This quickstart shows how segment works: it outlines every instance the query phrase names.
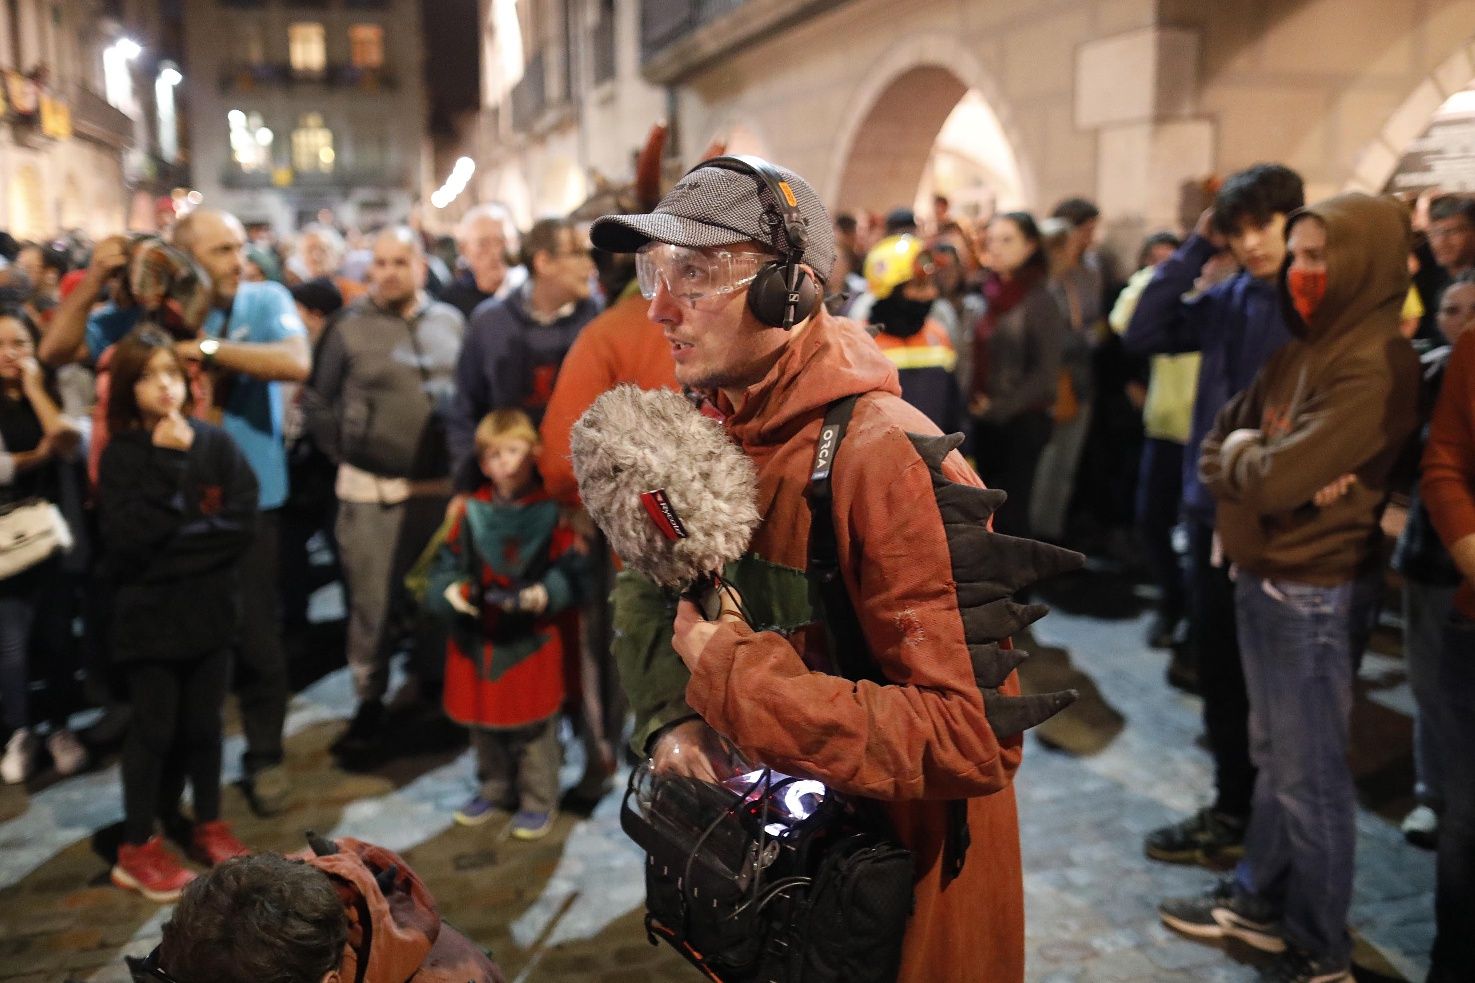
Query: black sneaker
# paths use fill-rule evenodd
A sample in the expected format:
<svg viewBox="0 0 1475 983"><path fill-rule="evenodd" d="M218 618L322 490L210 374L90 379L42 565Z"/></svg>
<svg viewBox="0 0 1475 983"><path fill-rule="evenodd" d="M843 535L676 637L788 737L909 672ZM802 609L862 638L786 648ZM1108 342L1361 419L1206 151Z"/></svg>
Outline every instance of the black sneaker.
<svg viewBox="0 0 1475 983"><path fill-rule="evenodd" d="M1267 903L1237 891L1233 878L1222 878L1200 896L1164 900L1158 906L1160 918L1165 925L1190 937L1207 940L1237 938L1260 950L1273 953L1282 951L1286 945L1279 932L1277 919Z"/></svg>
<svg viewBox="0 0 1475 983"><path fill-rule="evenodd" d="M385 714L384 704L378 700L365 700L359 704L347 730L331 746L332 752L339 754L354 754L372 750L377 744Z"/></svg>
<svg viewBox="0 0 1475 983"><path fill-rule="evenodd" d="M1178 627L1182 616L1160 612L1154 616L1148 630L1146 640L1149 647L1160 649L1172 648L1176 640Z"/></svg>
<svg viewBox="0 0 1475 983"><path fill-rule="evenodd" d="M1259 979L1268 983L1350 983L1354 978L1347 962L1333 957L1315 957L1300 949L1289 947L1260 973Z"/></svg>
<svg viewBox="0 0 1475 983"><path fill-rule="evenodd" d="M1244 853L1244 837L1248 821L1205 807L1186 819L1150 832L1144 839L1144 852L1149 858L1172 863L1197 863L1211 865L1238 860Z"/></svg>

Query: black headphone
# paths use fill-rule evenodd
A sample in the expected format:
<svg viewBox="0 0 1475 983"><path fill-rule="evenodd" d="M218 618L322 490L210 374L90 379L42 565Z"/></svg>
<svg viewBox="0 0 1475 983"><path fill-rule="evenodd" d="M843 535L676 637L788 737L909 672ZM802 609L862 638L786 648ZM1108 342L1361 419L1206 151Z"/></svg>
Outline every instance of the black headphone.
<svg viewBox="0 0 1475 983"><path fill-rule="evenodd" d="M769 244L779 255L779 259L763 264L748 289L747 305L754 317L763 324L788 330L812 314L819 304L821 293L814 277L801 264L807 243L807 231L795 195L787 180L768 162L754 155L717 156L700 163L687 174L710 167L751 175L758 180L759 196L770 238Z"/></svg>

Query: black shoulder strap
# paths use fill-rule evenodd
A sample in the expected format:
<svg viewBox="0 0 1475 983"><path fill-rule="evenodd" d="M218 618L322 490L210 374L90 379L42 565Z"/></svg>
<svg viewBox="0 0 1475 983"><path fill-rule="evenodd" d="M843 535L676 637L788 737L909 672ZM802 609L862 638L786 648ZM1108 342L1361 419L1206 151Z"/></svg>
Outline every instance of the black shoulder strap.
<svg viewBox="0 0 1475 983"><path fill-rule="evenodd" d="M831 483L836 457L859 396L848 396L829 405L816 446L807 493L811 514L807 572L820 597L834 673L852 681L869 680L883 685L888 682L868 648L853 603L840 572ZM944 884L956 877L962 868L971 839L967 817L967 799L960 799L947 802L947 828L944 849Z"/></svg>
<svg viewBox="0 0 1475 983"><path fill-rule="evenodd" d="M825 618L825 628L831 643L831 656L835 673L849 680L885 681L867 647L856 613L840 572L832 499L831 476L835 459L859 396L850 396L834 402L827 410L816 446L807 494L811 515L807 572L819 596Z"/></svg>

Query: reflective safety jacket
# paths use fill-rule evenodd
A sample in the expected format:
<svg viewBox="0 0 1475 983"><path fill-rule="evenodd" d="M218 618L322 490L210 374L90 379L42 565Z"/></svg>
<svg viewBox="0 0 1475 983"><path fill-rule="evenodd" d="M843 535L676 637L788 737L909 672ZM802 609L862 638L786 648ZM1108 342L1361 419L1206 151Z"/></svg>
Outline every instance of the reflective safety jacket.
<svg viewBox="0 0 1475 983"><path fill-rule="evenodd" d="M882 331L873 336L883 353L898 369L903 399L921 411L944 433L951 433L961 429L963 414L962 397L954 374L957 363L957 355L945 326L929 317L918 332L908 337L901 337Z"/></svg>

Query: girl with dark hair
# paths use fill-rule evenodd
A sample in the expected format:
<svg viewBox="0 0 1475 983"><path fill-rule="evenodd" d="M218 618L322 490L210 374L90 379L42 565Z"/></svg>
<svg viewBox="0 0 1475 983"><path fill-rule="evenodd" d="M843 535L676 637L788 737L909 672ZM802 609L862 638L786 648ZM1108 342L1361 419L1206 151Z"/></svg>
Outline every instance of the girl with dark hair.
<svg viewBox="0 0 1475 983"><path fill-rule="evenodd" d="M153 327L140 327L115 345L107 414L111 437L99 467L99 502L107 568L114 592L109 651L125 677L133 713L122 762L125 813L124 838L110 876L114 884L161 903L172 902L194 876L169 852L154 831L167 762L176 763L192 782L195 824L189 854L207 866L249 852L220 818L221 714L229 677L229 652L235 642L240 620L239 561L252 540L258 488L250 466L223 430L187 416L189 400L185 366L168 335Z"/></svg>
<svg viewBox="0 0 1475 983"><path fill-rule="evenodd" d="M1009 212L994 217L985 236L990 267L982 289L988 308L975 329L974 364L969 408L974 420L974 447L980 475L989 486L1005 490L1010 497L993 519L997 532L1028 538L1031 492L1040 456L1051 435L1062 350L1069 327L1066 315L1049 289L1049 263L1037 224L1027 212Z"/></svg>
<svg viewBox="0 0 1475 983"><path fill-rule="evenodd" d="M60 492L60 464L75 451L80 434L64 420L35 355L37 333L30 319L18 309L0 311L0 506L12 506L32 498L57 503ZM32 772L38 741L33 729L29 692L28 652L42 596L59 580L61 558L54 554L41 562L0 581L0 713L10 734L0 766L0 777L9 784L24 782ZM55 719L46 744L58 771L69 775L86 765L87 752L61 719ZM49 687L54 712L61 712L56 691L66 689L66 674L72 667L52 658Z"/></svg>

